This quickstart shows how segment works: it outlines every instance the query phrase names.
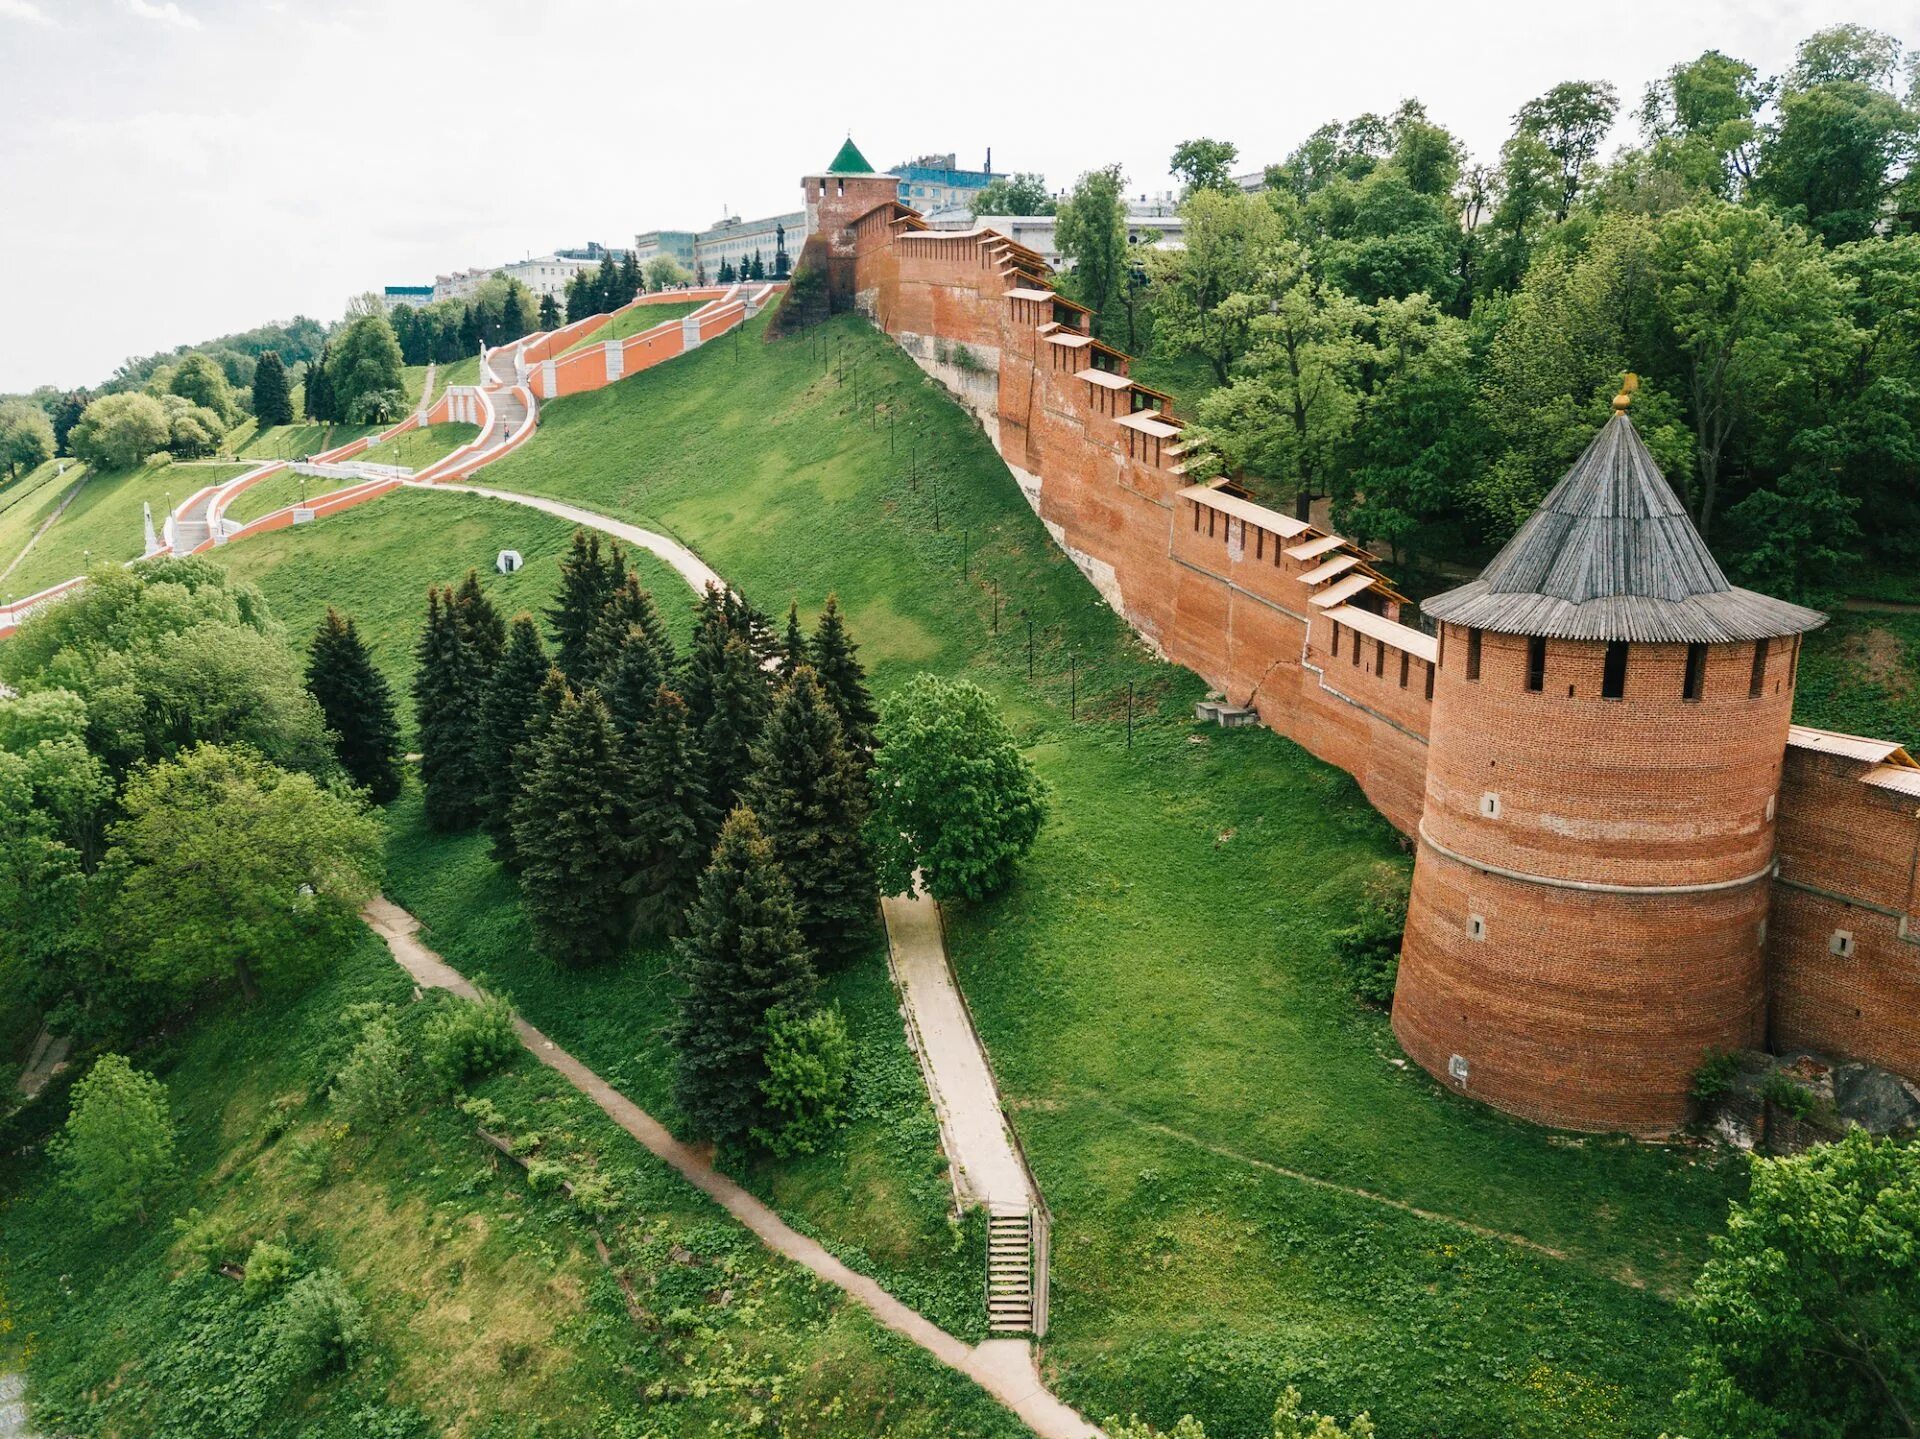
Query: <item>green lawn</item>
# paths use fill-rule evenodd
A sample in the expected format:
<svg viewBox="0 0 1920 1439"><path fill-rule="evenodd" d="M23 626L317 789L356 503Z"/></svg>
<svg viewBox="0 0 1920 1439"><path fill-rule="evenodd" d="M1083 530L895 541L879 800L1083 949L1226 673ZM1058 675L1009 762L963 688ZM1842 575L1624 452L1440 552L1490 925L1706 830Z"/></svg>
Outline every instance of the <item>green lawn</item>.
<svg viewBox="0 0 1920 1439"><path fill-rule="evenodd" d="M23 476L12 485L0 491L0 571L7 570L40 526L58 509L63 499L87 474L85 464L69 459L62 461L52 461ZM11 575L0 586L13 593L26 593L14 588Z"/></svg>
<svg viewBox="0 0 1920 1439"><path fill-rule="evenodd" d="M809 611L837 588L883 692L920 667L966 674L995 692L1055 791L1055 814L1023 879L997 902L950 915L957 962L1025 1142L1057 1217L1055 1331L1048 1350L1068 1395L1095 1414L1134 1408L1168 1422L1185 1407L1245 1434L1290 1380L1323 1410L1371 1409L1393 1433L1471 1435L1655 1433L1680 1379L1681 1321L1669 1297L1687 1284L1741 1177L1694 1154L1537 1131L1451 1097L1404 1064L1383 1019L1348 1000L1329 954L1328 934L1350 921L1364 876L1402 848L1348 780L1273 734L1195 729L1187 718L1203 687L1188 673L1151 661L1048 540L978 430L879 335L846 318L781 344L713 347L604 390L546 406L541 441L489 468L488 484L560 495L680 536L769 610L797 595ZM1391 1200L1565 1251L1563 1260L1391 1207ZM919 437L916 485L897 429L891 454L883 404ZM1145 715L1131 750L1123 722L1129 680ZM1353 1196L1300 1183L1277 1166L1367 1192ZM1077 655L1080 721L1068 717L1069 651ZM1034 620L1036 682L1028 683L1025 609Z"/></svg>
<svg viewBox="0 0 1920 1439"><path fill-rule="evenodd" d="M477 354L458 361L438 365L436 369L435 392L437 396L453 385L475 385L480 383L480 362Z"/></svg>
<svg viewBox="0 0 1920 1439"><path fill-rule="evenodd" d="M289 470L276 474L243 490L226 512L228 518L243 524L306 498L316 497L342 488L363 483L362 476L301 476ZM373 446L353 458L367 463L404 466L417 471L440 459L477 436L478 428L471 424L449 423L405 432L391 442Z"/></svg>
<svg viewBox="0 0 1920 1439"><path fill-rule="evenodd" d="M303 422L259 430L250 417L230 432L225 441L226 452L238 458L256 460L303 458L322 453L375 432L375 427Z"/></svg>
<svg viewBox="0 0 1920 1439"><path fill-rule="evenodd" d="M689 314L705 305L707 301L661 303L635 307L617 314L605 323L576 340L563 355L588 346L626 338L652 328L668 320Z"/></svg>
<svg viewBox="0 0 1920 1439"><path fill-rule="evenodd" d="M181 1143L182 1177L145 1220L104 1234L89 1228L37 1149L15 1158L61 1111L65 1087L5 1126L9 1162L0 1172L7 1241L0 1267L0 1367L27 1370L38 1431L194 1439L392 1439L635 1436L783 1435L801 1439L1011 1438L1026 1431L979 1390L877 1325L841 1294L766 1252L752 1236L527 1055L477 1089L501 1114L491 1123L577 1176L592 1171L611 1184L612 1198L592 1216L484 1145L450 1099L423 1093L389 1130L354 1133L328 1109L324 1087L354 1034L339 1018L346 1005L377 1000L395 1006L410 1049L442 996L415 1003L411 983L372 935L361 933L329 977L299 998L205 1006L188 1029L134 1058L166 1081ZM334 1268L366 1314L367 1338L347 1371L314 1381L278 1378L272 1359L279 1295L249 1302L175 1231L180 1218L211 1238L212 1258L242 1262L257 1239L290 1248L300 1272ZM627 1276L638 1321L613 1271Z"/></svg>
<svg viewBox="0 0 1920 1439"><path fill-rule="evenodd" d="M1828 626L1807 637L1797 678L1795 717L1801 723L1900 742L1910 748L1920 747L1920 612L1877 612L1835 611Z"/></svg>
<svg viewBox="0 0 1920 1439"><path fill-rule="evenodd" d="M169 498L176 505L201 488L245 472L245 465L209 462L178 462L117 472L90 475L66 511L4 582L7 590L16 595L26 595L84 572L91 565L136 559L144 549L142 504L150 504L157 532L164 520ZM50 499L46 513L58 502Z"/></svg>

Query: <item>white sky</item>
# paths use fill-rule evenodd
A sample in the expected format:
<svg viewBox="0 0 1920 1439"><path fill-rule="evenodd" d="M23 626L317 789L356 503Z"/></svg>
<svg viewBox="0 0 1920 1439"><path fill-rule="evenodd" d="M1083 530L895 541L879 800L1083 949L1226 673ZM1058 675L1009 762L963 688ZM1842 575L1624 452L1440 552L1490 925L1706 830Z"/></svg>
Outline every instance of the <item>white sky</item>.
<svg viewBox="0 0 1920 1439"><path fill-rule="evenodd" d="M642 228L702 228L728 209L751 217L797 206L799 175L825 165L848 130L876 166L953 149L963 165L1042 171L1056 187L1095 165L1121 160L1136 191L1165 189L1172 146L1201 133L1237 142L1246 169L1280 158L1317 124L1419 97L1481 157L1492 158L1521 102L1563 79L1611 79L1629 110L1650 78L1712 46L1776 73L1806 33L1848 19L1920 40L1913 0L1630 0L1572 5L1523 0L1350 0L1346 4L1113 0L1006 7L843 0L817 5L619 3L613 0L0 0L0 391L100 382L121 359L302 313L332 320L351 293L588 241L623 245ZM732 31L701 34L709 15Z"/></svg>

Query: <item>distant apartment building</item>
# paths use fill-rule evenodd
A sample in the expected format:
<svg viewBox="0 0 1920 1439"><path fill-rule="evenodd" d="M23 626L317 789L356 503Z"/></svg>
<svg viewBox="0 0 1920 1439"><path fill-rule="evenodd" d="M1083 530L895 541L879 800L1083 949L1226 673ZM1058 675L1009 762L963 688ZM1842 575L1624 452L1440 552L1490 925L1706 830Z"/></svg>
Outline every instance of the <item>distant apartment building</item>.
<svg viewBox="0 0 1920 1439"><path fill-rule="evenodd" d="M590 242L583 247L559 249L549 254L496 265L439 274L432 285L387 285L380 294L388 314L403 303L417 309L436 301L469 297L496 273L518 281L536 297L550 295L564 303L566 286L576 272L596 270L605 259L623 260L626 250Z"/></svg>
<svg viewBox="0 0 1920 1439"><path fill-rule="evenodd" d="M430 285L388 285L382 289L381 298L384 310L390 316L401 304L417 309L431 303L434 298L434 287Z"/></svg>
<svg viewBox="0 0 1920 1439"><path fill-rule="evenodd" d="M931 229L965 231L978 227L991 229L1042 256L1050 266L1059 269L1067 266L1056 239L1056 217L1052 215L1031 216L985 215L974 217L966 211L952 211L928 218ZM1127 243L1137 248L1176 249L1183 245L1183 223L1175 206L1164 196L1152 201L1143 196L1139 202L1130 202L1127 220Z"/></svg>
<svg viewBox="0 0 1920 1439"><path fill-rule="evenodd" d="M957 213L970 215L974 196L992 182L1007 176L991 170L991 153L989 149L984 167L978 171L958 168L956 153L927 155L896 165L886 172L899 177L898 200L927 217L930 223Z"/></svg>

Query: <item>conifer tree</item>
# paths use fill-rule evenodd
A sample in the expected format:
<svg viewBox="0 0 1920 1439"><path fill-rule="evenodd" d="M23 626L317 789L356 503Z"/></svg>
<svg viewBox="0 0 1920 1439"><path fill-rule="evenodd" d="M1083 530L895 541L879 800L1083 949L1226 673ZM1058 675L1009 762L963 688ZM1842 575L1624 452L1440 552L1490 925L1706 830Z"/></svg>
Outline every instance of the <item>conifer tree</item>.
<svg viewBox="0 0 1920 1439"><path fill-rule="evenodd" d="M644 290L644 281L635 250L629 249L622 262L620 271L621 291L623 302L631 302Z"/></svg>
<svg viewBox="0 0 1920 1439"><path fill-rule="evenodd" d="M592 691L565 696L540 739L514 829L523 902L540 948L562 966L580 967L610 960L622 950L627 931L624 859L629 823L624 801L627 785L612 725L601 697Z"/></svg>
<svg viewBox="0 0 1920 1439"><path fill-rule="evenodd" d="M811 643L812 663L828 699L838 713L850 748L859 754L871 754L878 715L863 667L857 659L857 648L847 630L835 595L829 594Z"/></svg>
<svg viewBox="0 0 1920 1439"><path fill-rule="evenodd" d="M630 630L627 641L601 669L599 684L616 728L625 743L634 741L651 722L657 689L668 679L669 669L660 662L658 653L640 627L634 626Z"/></svg>
<svg viewBox="0 0 1920 1439"><path fill-rule="evenodd" d="M375 803L385 804L400 794L402 748L391 688L374 665L352 621L330 607L311 641L306 686L317 702L334 737L335 754L354 785L366 790Z"/></svg>
<svg viewBox="0 0 1920 1439"><path fill-rule="evenodd" d="M469 828L478 817L486 787L478 756L478 714L485 677L462 633L452 590L435 588L429 590L428 618L416 652L418 661L413 688L422 759L421 766L429 822L439 830Z"/></svg>
<svg viewBox="0 0 1920 1439"><path fill-rule="evenodd" d="M745 788L754 768L754 749L762 735L771 700L764 671L738 636L728 635L712 672L702 676L708 706L701 712L689 707L696 725L703 766L702 777L709 798L722 813L732 808Z"/></svg>
<svg viewBox="0 0 1920 1439"><path fill-rule="evenodd" d="M510 762L509 779L510 798L507 809L508 840L495 848L505 851L501 861L517 872L521 862L513 836L524 819L533 812L528 802L531 778L539 757L541 746L562 706L575 692L557 666L549 666L537 691L523 737Z"/></svg>
<svg viewBox="0 0 1920 1439"><path fill-rule="evenodd" d="M331 346L323 346L320 356L309 362L304 381L303 401L306 421L316 423L331 423L338 420L328 369L331 353Z"/></svg>
<svg viewBox="0 0 1920 1439"><path fill-rule="evenodd" d="M550 332L560 327L561 321L560 311L552 293L543 294L540 301L538 313L539 328L543 331Z"/></svg>
<svg viewBox="0 0 1920 1439"><path fill-rule="evenodd" d="M686 916L697 892L699 879L712 853L719 817L708 802L700 777L701 766L686 706L681 697L661 683L649 704L646 725L624 737L628 756L632 833L627 889L634 901L634 925L644 933L684 934Z"/></svg>
<svg viewBox="0 0 1920 1439"><path fill-rule="evenodd" d="M470 648L483 673L490 676L506 645L506 626L493 603L483 590L475 569L470 568L453 597L453 613L462 638Z"/></svg>
<svg viewBox="0 0 1920 1439"><path fill-rule="evenodd" d="M480 763L487 782L487 799L481 826L492 838L494 859L513 868L518 864L513 845L514 804L522 776L521 751L535 725L550 665L536 624L525 614L513 620L501 659L494 667L480 706Z"/></svg>
<svg viewBox="0 0 1920 1439"><path fill-rule="evenodd" d="M607 598L588 640L588 669L590 681L599 683L609 676L636 631L647 645L653 649L663 675L673 664L673 648L664 623L650 594L631 570L626 570L623 578ZM624 559L615 546L614 559L624 570Z"/></svg>
<svg viewBox="0 0 1920 1439"><path fill-rule="evenodd" d="M687 919L687 935L676 943L679 972L687 986L671 1032L675 1053L674 1097L696 1131L723 1142L742 1140L763 1119L767 1015L776 1006L793 1015L804 1014L812 1004L818 983L796 922L790 887L752 811L741 808L728 817Z"/></svg>
<svg viewBox="0 0 1920 1439"><path fill-rule="evenodd" d="M575 685L586 683L591 673L591 641L603 610L625 567L614 548L618 568L610 567L602 553L598 531L576 529L568 555L561 562L561 584L553 606L545 612L555 637L555 662Z"/></svg>
<svg viewBox="0 0 1920 1439"><path fill-rule="evenodd" d="M797 920L812 951L823 960L846 957L870 933L878 897L872 858L863 834L869 811L864 774L846 745L837 713L823 692L813 669L803 664L782 687L754 754L754 768L744 799L755 812L793 887Z"/></svg>
<svg viewBox="0 0 1920 1439"><path fill-rule="evenodd" d="M783 675L790 678L801 666L811 664L811 652L799 621L797 601L790 604L781 659L781 670Z"/></svg>
<svg viewBox="0 0 1920 1439"><path fill-rule="evenodd" d="M291 394L286 368L277 350L268 350L261 353L257 361L252 390L253 411L259 428L291 424L294 417Z"/></svg>

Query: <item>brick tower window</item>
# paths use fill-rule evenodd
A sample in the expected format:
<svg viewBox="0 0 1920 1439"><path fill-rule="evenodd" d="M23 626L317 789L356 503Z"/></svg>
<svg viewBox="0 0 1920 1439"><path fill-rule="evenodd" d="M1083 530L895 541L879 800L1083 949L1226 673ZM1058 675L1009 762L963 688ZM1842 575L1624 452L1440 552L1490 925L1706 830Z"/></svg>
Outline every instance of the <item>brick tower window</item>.
<svg viewBox="0 0 1920 1439"><path fill-rule="evenodd" d="M1529 638L1526 687L1529 692L1539 693L1543 691L1546 665L1546 641L1544 637L1537 636Z"/></svg>
<svg viewBox="0 0 1920 1439"><path fill-rule="evenodd" d="M1602 697L1608 699L1620 699L1624 697L1629 645L1624 641L1613 641L1608 643L1605 653L1603 666Z"/></svg>
<svg viewBox="0 0 1920 1439"><path fill-rule="evenodd" d="M1763 694L1769 648L1769 640L1762 638L1756 642L1750 679L1749 698L1758 698Z"/></svg>
<svg viewBox="0 0 1920 1439"><path fill-rule="evenodd" d="M1477 682L1480 678L1482 641L1482 630L1471 627L1468 631L1468 646L1466 666L1466 680Z"/></svg>
<svg viewBox="0 0 1920 1439"><path fill-rule="evenodd" d="M1705 644L1693 643L1688 646L1683 684L1683 700L1698 701L1702 698L1707 648Z"/></svg>

